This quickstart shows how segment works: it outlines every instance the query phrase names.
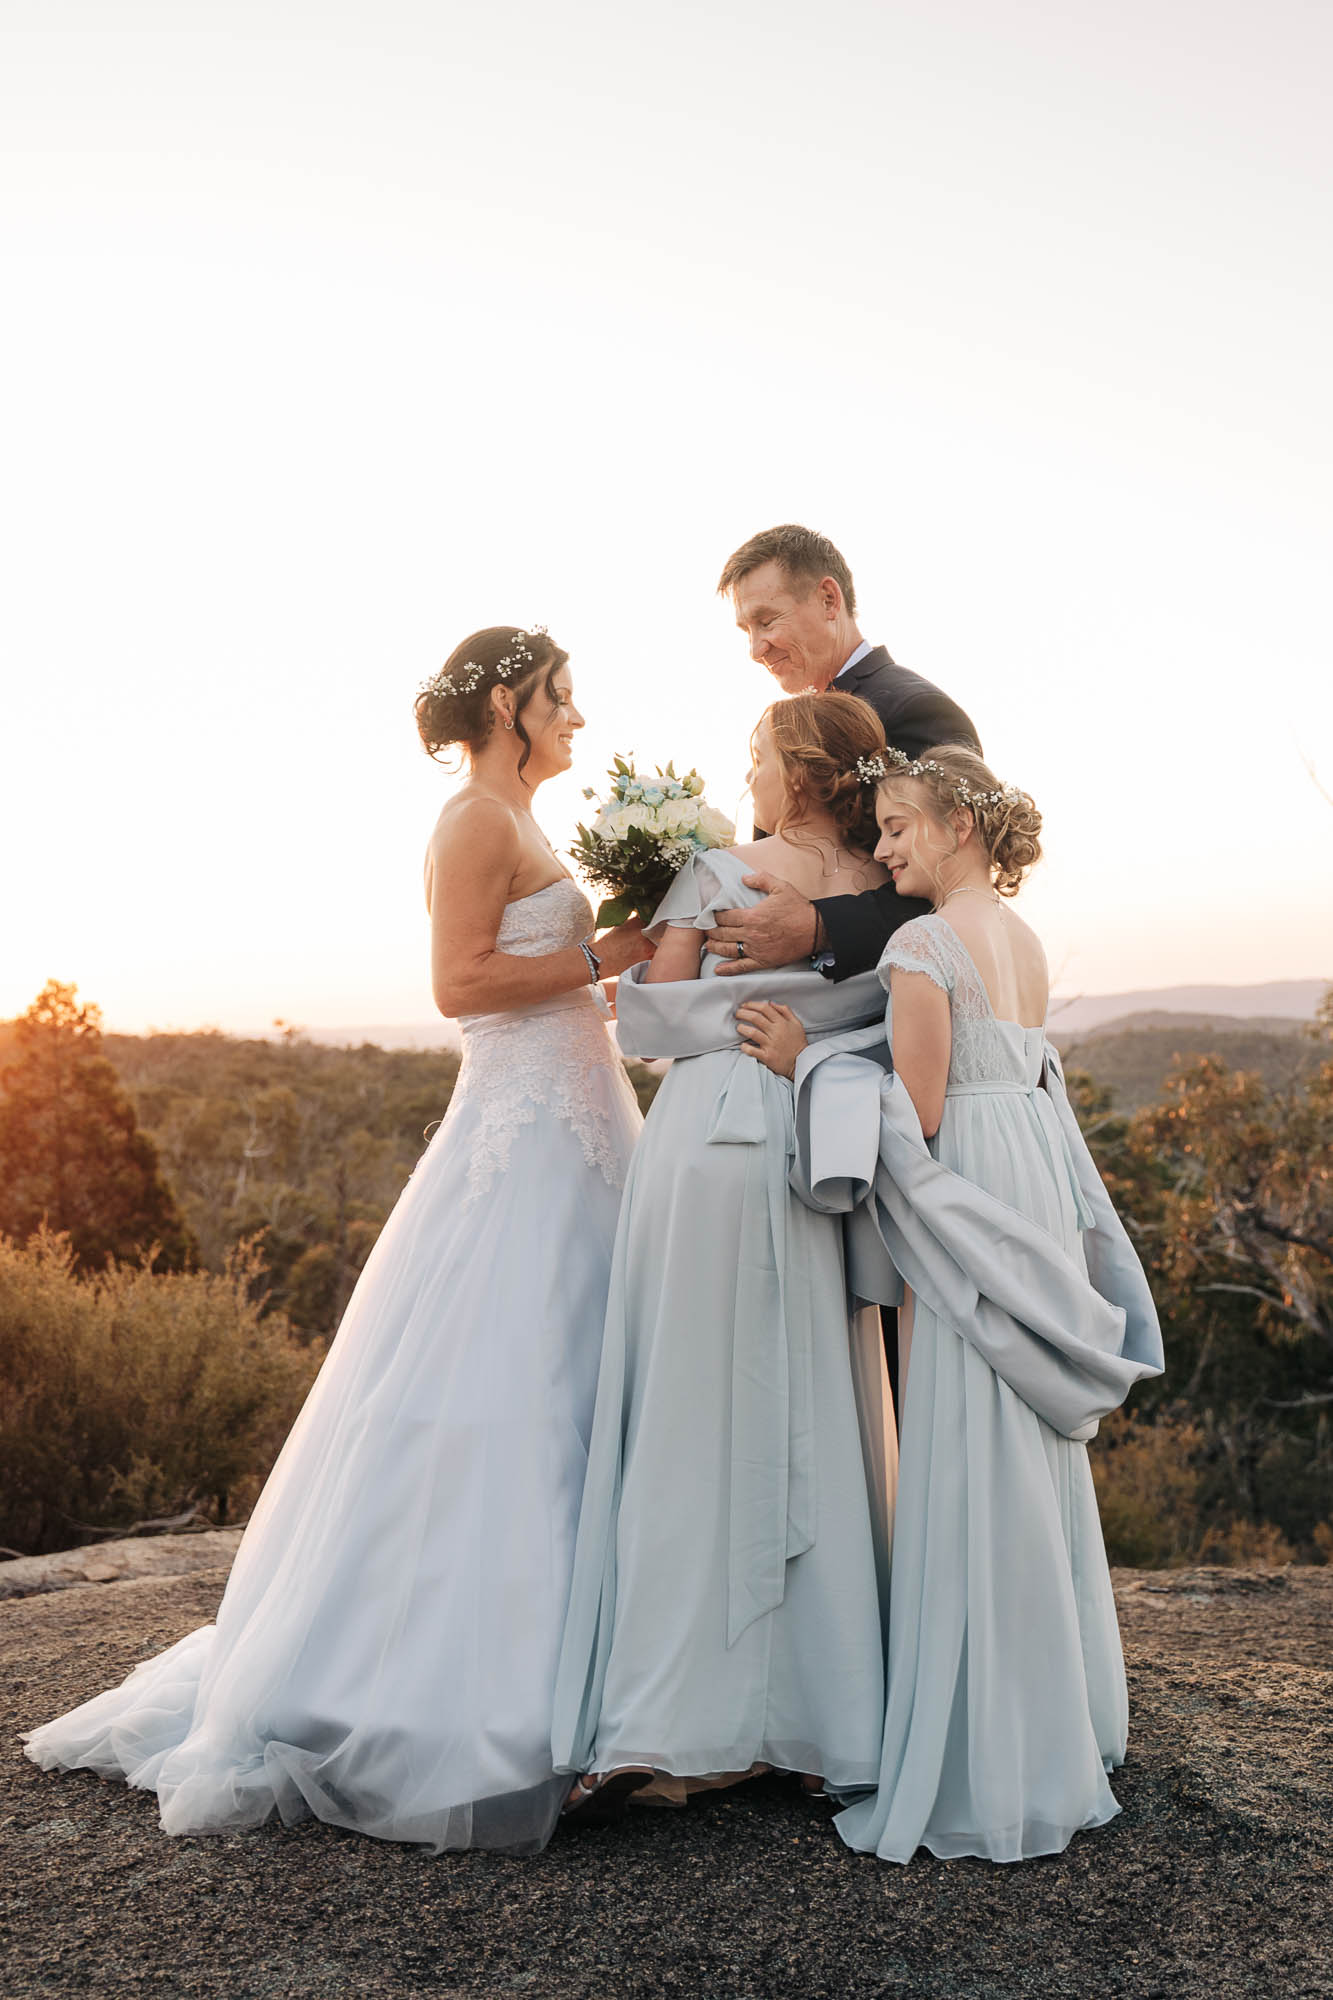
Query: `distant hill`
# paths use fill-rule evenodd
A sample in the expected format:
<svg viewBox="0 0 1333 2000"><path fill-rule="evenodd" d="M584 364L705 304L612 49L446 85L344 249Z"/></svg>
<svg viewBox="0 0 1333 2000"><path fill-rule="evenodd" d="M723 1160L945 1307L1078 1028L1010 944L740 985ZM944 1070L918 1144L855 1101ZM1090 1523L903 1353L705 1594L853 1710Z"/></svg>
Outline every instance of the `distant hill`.
<svg viewBox="0 0 1333 2000"><path fill-rule="evenodd" d="M1211 1056L1229 1067L1259 1073L1271 1089L1285 1089L1312 1071L1320 1059L1320 1049L1302 1034L1303 1022L1270 1015L1241 1020L1230 1016L1155 1010L1125 1017L1103 1028L1079 1034L1060 1031L1057 1024L1053 1036L1068 1068L1083 1069L1112 1091L1116 1109L1127 1112L1160 1099L1167 1077L1200 1057Z"/></svg>
<svg viewBox="0 0 1333 2000"><path fill-rule="evenodd" d="M1052 998L1049 1020L1056 1039L1062 1045L1069 1035L1101 1028L1113 1022L1120 1026L1174 1023L1194 1025L1226 1018L1233 1026L1287 1028L1311 1020L1331 980L1309 979L1248 986L1200 985L1102 995L1057 995ZM460 1048L457 1023L439 1018L412 1024L318 1027L302 1029L309 1040L327 1046L355 1047L370 1043L389 1050Z"/></svg>
<svg viewBox="0 0 1333 2000"><path fill-rule="evenodd" d="M1240 1017L1245 1020L1310 1021L1333 979L1328 977L1247 985L1193 985L1101 995L1053 995L1047 1021L1058 1037L1125 1021L1127 1017Z"/></svg>
<svg viewBox="0 0 1333 2000"><path fill-rule="evenodd" d="M307 1028L300 1031L311 1041L324 1046L357 1047L369 1044L388 1050L460 1049L461 1035L456 1021L438 1017L433 1021L415 1024L403 1024Z"/></svg>

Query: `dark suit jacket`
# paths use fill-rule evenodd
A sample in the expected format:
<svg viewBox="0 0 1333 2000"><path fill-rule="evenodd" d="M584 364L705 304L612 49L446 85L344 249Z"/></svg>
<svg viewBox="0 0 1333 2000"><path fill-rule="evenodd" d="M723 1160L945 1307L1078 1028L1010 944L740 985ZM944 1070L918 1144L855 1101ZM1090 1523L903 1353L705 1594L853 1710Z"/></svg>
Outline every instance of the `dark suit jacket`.
<svg viewBox="0 0 1333 2000"><path fill-rule="evenodd" d="M883 646L875 648L831 684L836 691L857 695L874 707L884 726L888 744L914 758L943 743L962 743L980 753L978 732L964 711L937 687L919 675L896 664ZM876 965L890 936L906 921L927 911L930 906L916 899L899 897L891 884L858 896L823 899L816 904L834 961L831 975L836 981Z"/></svg>

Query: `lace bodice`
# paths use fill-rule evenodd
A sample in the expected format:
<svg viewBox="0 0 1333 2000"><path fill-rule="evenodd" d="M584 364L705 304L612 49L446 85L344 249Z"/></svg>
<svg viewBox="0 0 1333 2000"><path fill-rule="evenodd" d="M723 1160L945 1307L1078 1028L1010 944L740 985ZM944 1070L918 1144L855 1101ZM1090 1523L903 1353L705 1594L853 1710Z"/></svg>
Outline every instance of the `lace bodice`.
<svg viewBox="0 0 1333 2000"><path fill-rule="evenodd" d="M623 1186L625 1153L613 1135L610 1105L617 1094L636 1110L635 1100L608 1031L608 1016L598 988L586 986L528 1006L459 1017L464 1057L450 1109L472 1106L483 1114L469 1164L467 1200L482 1196L507 1165L517 1132L535 1121L539 1106L574 1128L588 1164L599 1169L610 1186ZM518 957L552 955L588 937L594 928L593 908L575 882L566 876L506 906L497 935L497 950Z"/></svg>
<svg viewBox="0 0 1333 2000"><path fill-rule="evenodd" d="M594 927L594 913L587 897L572 878L563 875L541 889L506 905L497 934L497 948L512 956L535 956L554 953L590 936ZM500 1017L481 1015L463 1018L471 1021Z"/></svg>
<svg viewBox="0 0 1333 2000"><path fill-rule="evenodd" d="M910 920L892 936L879 963L879 976L887 991L890 970L897 969L926 975L949 996L953 1036L947 1089L952 1092L986 1084L1008 1084L1032 1088L1040 1073L1045 1029L997 1019L976 964L949 922L935 913ZM888 1024L892 1042L892 1002L890 998Z"/></svg>

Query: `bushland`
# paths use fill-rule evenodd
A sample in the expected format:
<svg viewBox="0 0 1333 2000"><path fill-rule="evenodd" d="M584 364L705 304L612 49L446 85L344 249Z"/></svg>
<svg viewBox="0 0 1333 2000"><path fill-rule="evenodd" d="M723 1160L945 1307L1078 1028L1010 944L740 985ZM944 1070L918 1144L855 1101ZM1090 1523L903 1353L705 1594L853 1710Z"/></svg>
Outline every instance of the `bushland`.
<svg viewBox="0 0 1333 2000"><path fill-rule="evenodd" d="M283 1315L263 1311L261 1259L253 1243L231 1249L220 1272L154 1272L151 1249L138 1261L80 1273L69 1240L41 1229L24 1246L0 1236L0 1542L10 1554L43 1553L84 1542L97 1532L123 1532L184 1516L215 1526L245 1519L319 1367L324 1343L294 1338Z"/></svg>

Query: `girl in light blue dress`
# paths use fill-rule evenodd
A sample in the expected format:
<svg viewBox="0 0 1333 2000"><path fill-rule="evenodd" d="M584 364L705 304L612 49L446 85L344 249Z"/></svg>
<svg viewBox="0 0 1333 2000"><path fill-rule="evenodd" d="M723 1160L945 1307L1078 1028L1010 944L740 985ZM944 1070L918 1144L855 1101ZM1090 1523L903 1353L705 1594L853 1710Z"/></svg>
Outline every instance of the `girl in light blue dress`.
<svg viewBox="0 0 1333 2000"><path fill-rule="evenodd" d="M857 698L831 694L776 703L755 732L755 814L777 833L749 847L696 857L654 915L655 960L619 982L619 1039L624 1054L674 1059L655 1100L627 1182L618 1231L570 1600L555 1690L554 1761L578 1775L569 1810L593 1816L654 1775L702 1781L768 1764L847 1790L874 1784L882 1734L888 1519L895 1450L878 1316L849 1310L840 1221L803 1206L787 1184L794 1146L791 1086L742 1056L733 988L702 948L716 911L758 901L742 880L754 868L789 879L806 896L871 887L887 879L866 851L876 838L870 799L855 779L855 762L884 744L875 714ZM814 1037L879 1020L883 1000L873 973L830 985L807 962L756 975L753 983L798 1011Z"/></svg>
<svg viewBox="0 0 1333 2000"><path fill-rule="evenodd" d="M848 1214L852 1284L863 1298L903 1299L904 1395L892 1575L886 1716L876 1791L837 1815L848 1845L904 1863L923 1845L936 1855L1015 1860L1062 1850L1074 1833L1118 1813L1106 1774L1125 1759L1128 1702L1116 1619L1086 1443L1136 1379L1162 1371L1161 1335L1145 1279L1070 1113L1056 1054L1046 1039L1047 969L1040 942L1007 903L1038 854L1039 816L1028 795L1001 786L977 756L948 746L915 763L889 761L877 795L878 849L901 894L929 897L936 909L898 929L878 968L890 1002L881 1034L812 1045L791 1009L764 1001L740 1009L748 1049L795 1084L796 1184L818 1212Z"/></svg>

